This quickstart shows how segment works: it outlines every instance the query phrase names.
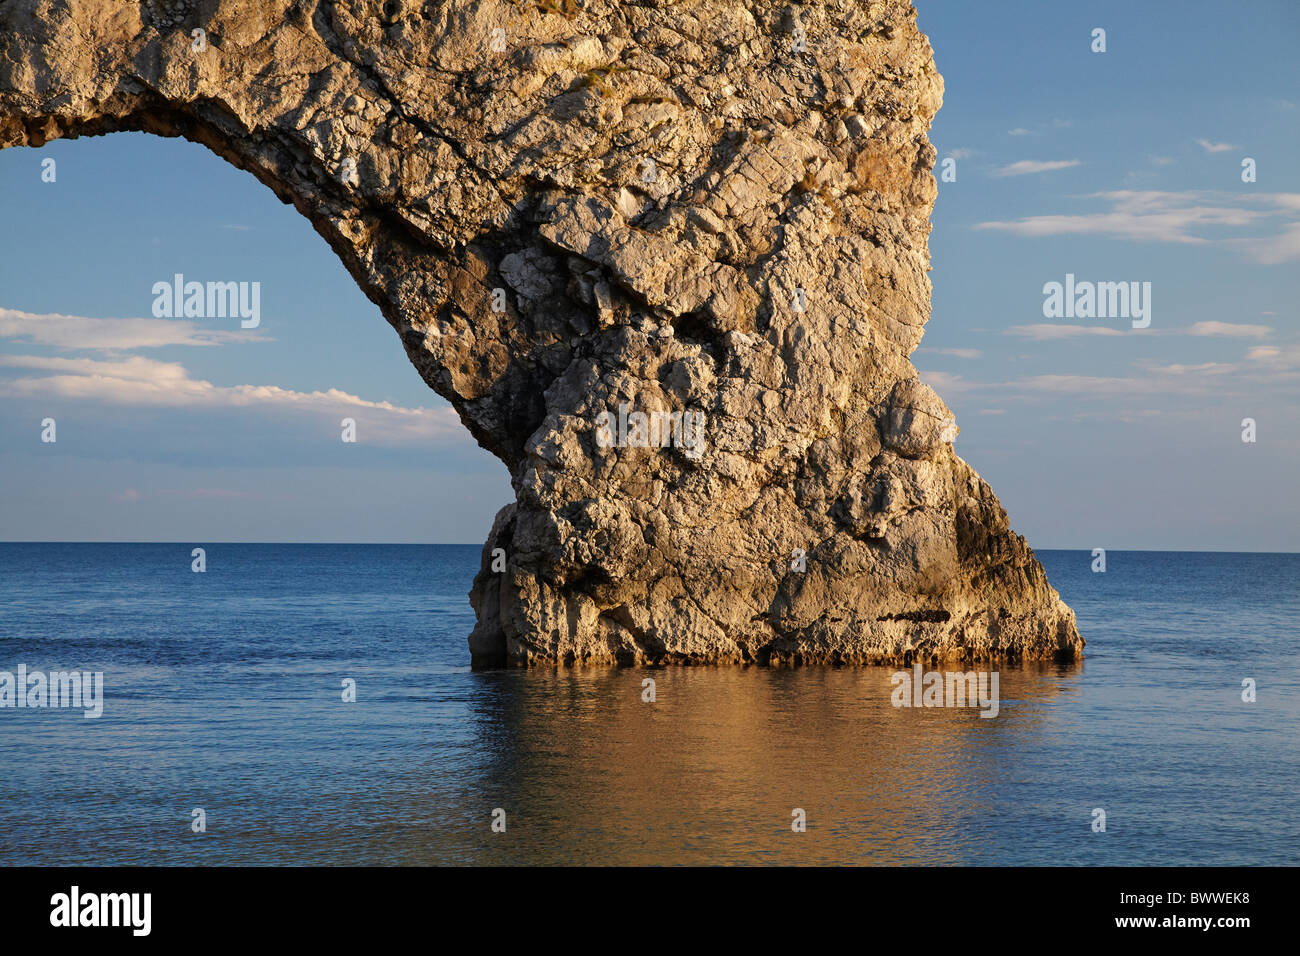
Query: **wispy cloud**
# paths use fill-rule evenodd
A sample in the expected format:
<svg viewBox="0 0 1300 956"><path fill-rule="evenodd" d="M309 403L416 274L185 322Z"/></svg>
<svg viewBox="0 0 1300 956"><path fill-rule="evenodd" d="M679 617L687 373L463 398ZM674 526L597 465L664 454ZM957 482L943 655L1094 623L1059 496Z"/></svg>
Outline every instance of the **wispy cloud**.
<svg viewBox="0 0 1300 956"><path fill-rule="evenodd" d="M1224 244L1234 248L1256 263L1267 265L1274 265L1300 260L1300 222L1293 222L1286 225L1279 233L1270 237L1235 239L1224 240Z"/></svg>
<svg viewBox="0 0 1300 956"><path fill-rule="evenodd" d="M1012 221L991 221L975 224L976 229L1001 231L1033 238L1061 235L1089 235L1133 241L1205 245L1217 244L1236 249L1259 264L1275 264L1300 258L1300 193L1273 193L1235 194L1200 191L1179 192L1124 190L1089 194L1081 198L1106 202L1110 209L1091 213L1032 216ZM1208 229L1271 227L1275 230L1272 235L1232 238L1211 238L1201 233Z"/></svg>
<svg viewBox="0 0 1300 956"><path fill-rule="evenodd" d="M1036 341L1047 341L1089 336L1119 336L1142 332L1147 330L1120 329L1103 326L1089 326L1065 324L1041 323L1016 326L1007 329L1004 334L1017 336Z"/></svg>
<svg viewBox="0 0 1300 956"><path fill-rule="evenodd" d="M1271 326L1213 321L1202 321L1195 323L1186 330L1186 334L1194 336L1202 336L1258 338L1267 337L1272 331Z"/></svg>
<svg viewBox="0 0 1300 956"><path fill-rule="evenodd" d="M929 354L941 354L969 360L979 359L983 354L981 350L970 348L941 348L923 347L916 350L918 353Z"/></svg>
<svg viewBox="0 0 1300 956"><path fill-rule="evenodd" d="M0 355L0 366L46 373L0 380L0 395L19 397L60 398L114 405L168 409L255 409L259 414L298 413L320 416L336 422L347 415L365 421L367 440L397 443L437 439L461 441L469 438L453 409L410 408L367 400L337 389L304 392L273 386L245 385L223 386L191 377L183 365L135 356L120 360Z"/></svg>
<svg viewBox="0 0 1300 956"><path fill-rule="evenodd" d="M1187 335L1201 337L1247 338L1265 338L1273 331L1270 326L1262 325L1213 321L1202 321L1185 328L1149 329L1116 328L1110 326L1046 323L1013 326L1005 330L1004 334L1036 341L1050 341L1090 336L1103 336L1107 337L1137 335Z"/></svg>
<svg viewBox="0 0 1300 956"><path fill-rule="evenodd" d="M1239 148L1236 145L1224 142L1215 142L1202 138L1196 140L1203 150L1209 153L1214 153L1230 151Z"/></svg>
<svg viewBox="0 0 1300 956"><path fill-rule="evenodd" d="M1007 382L991 383L981 388L995 392L1002 400L1034 401L1046 396L1073 396L1130 401L1136 397L1174 396L1183 397L1220 395L1223 387L1206 374L1181 375L1171 372L1160 376L1147 374L1140 377L1124 376L1099 376L1076 374L1045 374ZM967 382L967 391L978 390L982 387ZM1218 374L1227 374L1232 369L1223 367Z"/></svg>
<svg viewBox="0 0 1300 956"><path fill-rule="evenodd" d="M1300 344L1291 344L1283 346L1255 346L1248 350L1245 357L1247 361L1258 364L1267 370L1286 373L1295 372L1300 372Z"/></svg>
<svg viewBox="0 0 1300 956"><path fill-rule="evenodd" d="M1072 127L1072 120L1061 118L1057 118L1053 118L1050 122L1037 124L1035 129L1023 127L1017 127L1007 131L1007 135L1020 137L1025 136L1038 135L1041 130L1046 129L1062 129Z"/></svg>
<svg viewBox="0 0 1300 956"><path fill-rule="evenodd" d="M972 387L979 387L978 383L968 383L961 375L939 371L923 370L918 368L918 375L923 381L941 395L951 396L963 393Z"/></svg>
<svg viewBox="0 0 1300 956"><path fill-rule="evenodd" d="M0 338L69 350L126 350L172 346L207 346L270 340L252 331L209 327L192 321L150 318L96 318L59 314L35 314L0 307Z"/></svg>
<svg viewBox="0 0 1300 956"><path fill-rule="evenodd" d="M184 365L131 354L131 350L177 346L209 346L269 340L247 331L210 328L194 321L145 318L95 318L58 314L36 314L0 308L0 340L51 347L74 354L72 358L0 353L0 369L25 370L34 374L0 377L0 396L48 399L59 398L109 405L171 409L255 409L260 416L287 413L323 416L337 422L344 416L366 421L365 438L383 443L421 442L429 440L465 441L468 436L452 408L407 408L387 402L371 401L338 389L299 391L272 385L222 385L192 377ZM99 353L96 357L76 356L78 352Z"/></svg>
<svg viewBox="0 0 1300 956"><path fill-rule="evenodd" d="M992 175L1001 178L1046 172L1077 166L1081 164L1081 160L1038 161L1032 160L1022 160L996 169Z"/></svg>
<svg viewBox="0 0 1300 956"><path fill-rule="evenodd" d="M1156 373L1175 375L1184 375L1191 374L1205 376L1229 374L1237 370L1238 366L1231 363L1210 362L1189 365L1178 363L1160 366L1151 366L1149 370Z"/></svg>
<svg viewBox="0 0 1300 956"><path fill-rule="evenodd" d="M921 378L943 396L981 395L992 401L1039 401L1048 396L1122 400L1128 404L1135 398L1156 398L1164 396L1182 399L1194 397L1218 400L1228 393L1252 393L1262 385L1272 384L1294 386L1300 382L1300 343L1281 346L1256 346L1249 348L1239 362L1220 361L1192 364L1144 365L1141 375L1119 376L1049 373L1001 382L978 382L951 373L920 371Z"/></svg>

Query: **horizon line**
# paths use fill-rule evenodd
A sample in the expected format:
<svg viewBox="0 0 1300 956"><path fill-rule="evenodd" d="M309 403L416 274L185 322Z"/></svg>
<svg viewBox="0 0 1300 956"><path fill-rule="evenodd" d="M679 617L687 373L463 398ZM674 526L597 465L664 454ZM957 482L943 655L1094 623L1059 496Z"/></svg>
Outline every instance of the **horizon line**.
<svg viewBox="0 0 1300 956"><path fill-rule="evenodd" d="M171 540L133 541L107 540L97 541L49 540L36 541L26 540L0 540L0 546L7 545L174 545L180 547L189 547L223 545L302 546L345 546L354 547L377 546L403 546L416 547L425 546L484 547L483 543L473 542L415 541L219 541L197 538L186 541ZM1209 550L1185 548L1138 548L1106 547L1104 551L1120 553L1231 554L1255 554L1300 555L1300 551L1270 550ZM1035 547L1029 549L1035 553L1046 551L1077 551L1091 553L1095 547Z"/></svg>

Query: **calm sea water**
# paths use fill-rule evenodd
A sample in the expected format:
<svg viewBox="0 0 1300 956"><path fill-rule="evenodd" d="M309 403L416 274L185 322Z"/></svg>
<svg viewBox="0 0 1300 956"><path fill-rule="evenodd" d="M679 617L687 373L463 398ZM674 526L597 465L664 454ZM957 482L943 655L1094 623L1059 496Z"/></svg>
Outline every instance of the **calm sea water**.
<svg viewBox="0 0 1300 956"><path fill-rule="evenodd" d="M0 544L0 670L103 670L105 715L88 721L79 710L0 710L0 864L505 864L509 863L1294 864L1300 861L1300 720L1300 555L1108 552L1106 574L1093 574L1089 552L1039 552L1053 582L1075 609L1089 647L1083 665L1001 669L1001 715L981 720L977 710L893 708L887 669L713 668L470 672L465 640L474 620L465 596L478 563L478 546L209 545L206 574L191 573L190 545ZM643 704L641 680L650 673L657 681L657 703ZM792 809L806 810L808 832L791 832ZM192 809L206 811L207 833L191 832ZM357 681L357 703L341 701L343 679ZM1257 702L1240 700L1246 677L1257 680ZM506 833L491 832L492 812L506 810ZM1106 833L1092 833L1093 810L1106 811Z"/></svg>

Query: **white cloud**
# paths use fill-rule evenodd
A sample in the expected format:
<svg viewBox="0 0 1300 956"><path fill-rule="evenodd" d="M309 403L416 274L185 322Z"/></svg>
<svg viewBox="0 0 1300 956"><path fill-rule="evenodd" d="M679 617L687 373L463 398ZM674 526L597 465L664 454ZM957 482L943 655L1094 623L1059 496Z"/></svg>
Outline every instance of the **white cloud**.
<svg viewBox="0 0 1300 956"><path fill-rule="evenodd" d="M1259 338L1267 337L1272 331L1271 326L1211 321L1203 321L1186 328L1148 329L1115 328L1110 326L1046 323L1012 326L1003 333L1036 341L1049 341L1089 336L1164 335L1187 335L1200 337Z"/></svg>
<svg viewBox="0 0 1300 956"><path fill-rule="evenodd" d="M1203 138L1195 140L1206 152L1213 153L1230 151L1239 148L1236 145L1222 142L1213 142Z"/></svg>
<svg viewBox="0 0 1300 956"><path fill-rule="evenodd" d="M941 395L984 395L986 401L1040 402L1046 396L1072 396L1102 400L1117 400L1130 404L1137 398L1171 397L1182 400L1196 396L1217 402L1226 395L1255 394L1260 387L1272 384L1293 386L1300 381L1300 343L1284 346L1255 346L1249 349L1241 362L1212 362L1141 367L1141 374L1136 376L1114 376L1050 373L1002 382L976 382L949 373L921 372L922 379Z"/></svg>
<svg viewBox="0 0 1300 956"><path fill-rule="evenodd" d="M1275 265L1293 261L1300 261L1300 222L1294 222L1286 225L1282 231L1273 237L1224 240L1225 244L1237 248L1249 258L1260 264Z"/></svg>
<svg viewBox="0 0 1300 956"><path fill-rule="evenodd" d="M1037 341L1048 341L1087 336L1120 336L1142 331L1129 329L1125 330L1104 326L1086 326L1065 324L1040 323L1028 325L1014 326L1006 330L1004 334L1026 338Z"/></svg>
<svg viewBox="0 0 1300 956"><path fill-rule="evenodd" d="M260 415L270 413L310 414L337 422L345 416L365 423L365 439L383 443L422 442L430 440L472 441L452 408L407 408L387 402L370 401L337 389L303 392L271 385L220 385L192 377L183 364L121 353L134 349L174 346L208 346L239 342L269 341L249 331L211 328L193 321L144 318L94 318L57 314L36 314L0 308L0 338L73 352L94 351L105 357L58 357L0 354L0 367L40 373L0 379L0 394L13 397L60 398L113 405L167 409L256 409Z"/></svg>
<svg viewBox="0 0 1300 956"><path fill-rule="evenodd" d="M923 347L916 350L920 353L949 355L954 357L972 360L980 358L982 354L981 350L968 348L939 348Z"/></svg>
<svg viewBox="0 0 1300 956"><path fill-rule="evenodd" d="M1174 364L1162 366L1150 366L1150 371L1167 374L1180 375L1191 373L1201 375L1220 375L1235 372L1238 367L1230 363L1209 362L1194 365Z"/></svg>
<svg viewBox="0 0 1300 956"><path fill-rule="evenodd" d="M185 380L188 374L182 365L135 356L116 360L102 360L86 358L61 358L15 355L0 355L0 365L16 368L24 368L66 374L70 376L154 385L165 389Z"/></svg>
<svg viewBox="0 0 1300 956"><path fill-rule="evenodd" d="M1262 365L1268 372L1281 373L1287 378L1294 378L1296 373L1300 373L1300 343L1278 347L1272 346L1255 346L1248 350L1245 357L1248 361ZM1259 371L1253 366L1250 371L1253 380L1258 380Z"/></svg>
<svg viewBox="0 0 1300 956"><path fill-rule="evenodd" d="M0 338L71 350L124 350L173 346L206 346L270 340L256 333L238 329L226 329L201 325L193 321L150 318L95 318L58 314L34 314L0 307Z"/></svg>
<svg viewBox="0 0 1300 956"><path fill-rule="evenodd" d="M26 369L47 374L0 380L0 394L16 397L63 398L114 405L176 409L256 409L259 415L269 413L311 414L336 423L344 416L364 421L366 439L389 443L420 442L432 439L472 441L451 408L408 408L364 399L337 389L301 392L274 386L243 385L223 386L190 377L183 365L135 356L120 360L0 355L0 367Z"/></svg>
<svg viewBox="0 0 1300 956"><path fill-rule="evenodd" d="M1300 258L1300 221L1295 218L1300 211L1300 193L1265 193L1237 194L1197 191L1177 192L1122 190L1091 194L1083 198L1108 202L1110 209L1101 212L1033 216L1011 221L978 222L976 229L1001 231L1032 238L1061 235L1090 235L1121 240L1203 245L1216 244L1236 249L1259 264L1275 264ZM1272 226L1274 234L1213 240L1197 233L1205 228L1266 228Z"/></svg>
<svg viewBox="0 0 1300 956"><path fill-rule="evenodd" d="M1201 381L1199 377L1183 378L1173 375L1163 378L1145 376L1140 378L1095 376L1072 374L1045 374L1016 381L995 384L989 387L1008 393L1007 398L1021 392L1017 397L1028 400L1045 394L1090 396L1101 398L1115 398L1127 401L1136 396L1177 395L1185 396L1219 394L1220 386Z"/></svg>
<svg viewBox="0 0 1300 956"><path fill-rule="evenodd" d="M918 374L922 381L942 396L957 394L967 390L968 386L961 375L937 371L930 371L918 369Z"/></svg>
<svg viewBox="0 0 1300 956"><path fill-rule="evenodd" d="M1053 118L1049 124L1040 124L1039 129L1049 127L1055 129L1062 129L1072 127L1072 120L1057 118ZM1016 127L1007 131L1007 135L1020 137L1022 136L1038 135L1037 131L1033 129L1022 127Z"/></svg>
<svg viewBox="0 0 1300 956"><path fill-rule="evenodd" d="M1039 161L1029 160L1022 160L999 168L992 173L996 177L1001 178L1052 171L1077 166L1082 162L1077 160Z"/></svg>
<svg viewBox="0 0 1300 956"><path fill-rule="evenodd" d="M1220 322L1216 321L1202 321L1195 323L1186 330L1187 335L1197 336L1234 337L1259 338L1266 337L1272 332L1271 326Z"/></svg>
<svg viewBox="0 0 1300 956"><path fill-rule="evenodd" d="M1249 350L1246 357L1251 360L1259 361L1273 359L1282 355L1282 350L1276 347L1271 347L1259 346Z"/></svg>

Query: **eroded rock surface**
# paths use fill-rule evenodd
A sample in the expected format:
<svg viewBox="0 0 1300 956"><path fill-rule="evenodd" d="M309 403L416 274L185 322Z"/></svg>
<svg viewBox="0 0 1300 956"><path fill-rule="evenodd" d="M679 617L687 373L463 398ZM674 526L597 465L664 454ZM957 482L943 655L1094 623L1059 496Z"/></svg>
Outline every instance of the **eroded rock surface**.
<svg viewBox="0 0 1300 956"><path fill-rule="evenodd" d="M0 146L40 145L53 138L133 129L193 139L251 172L310 219L400 335L409 357L429 385L452 402L472 434L510 468L517 499L497 516L471 596L479 621L470 641L474 664L577 662L874 662L1079 657L1082 646L1073 618L986 483L954 453L952 414L909 364L929 313L928 218L936 193L928 129L944 87L905 0L838 0L793 4L749 0L472 2L6 0L0 3ZM660 435L641 435L634 412L678 412Z"/></svg>

